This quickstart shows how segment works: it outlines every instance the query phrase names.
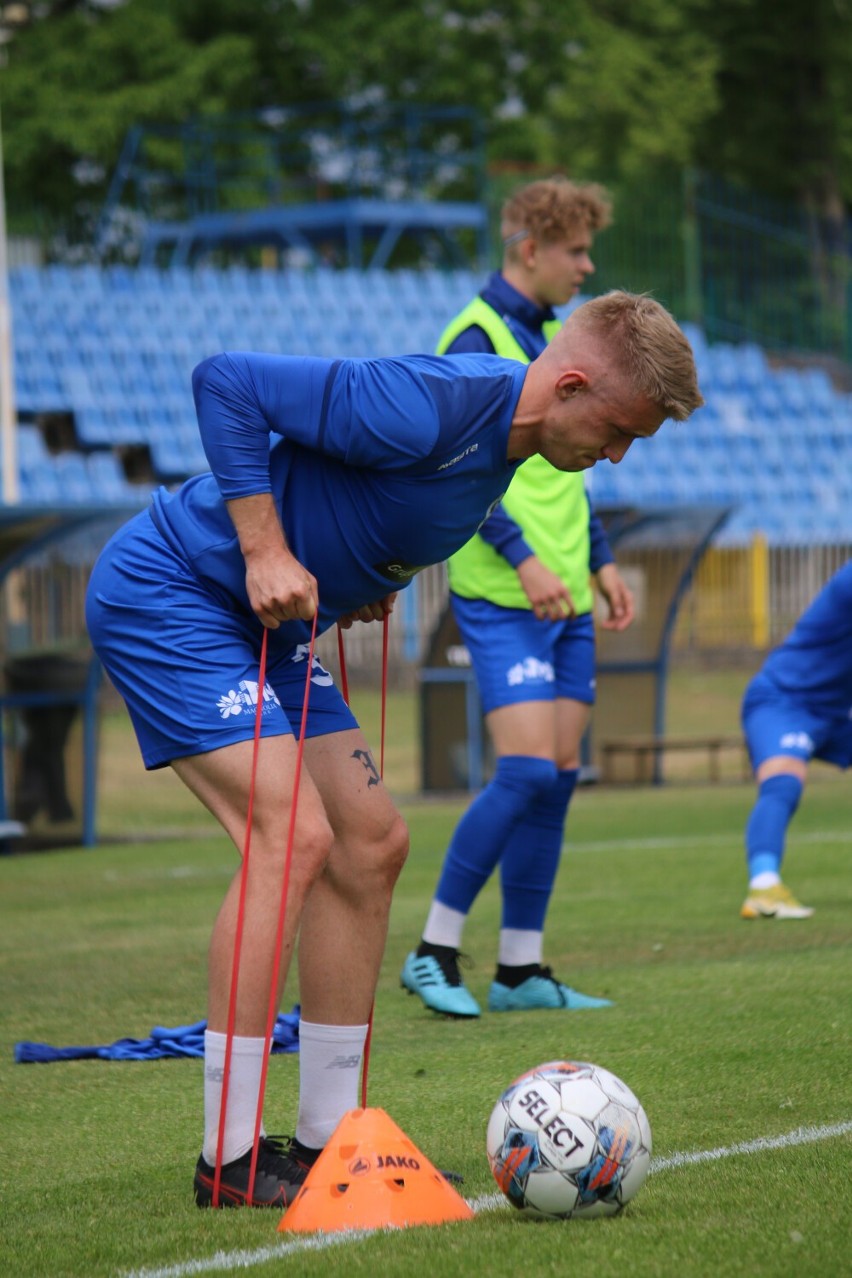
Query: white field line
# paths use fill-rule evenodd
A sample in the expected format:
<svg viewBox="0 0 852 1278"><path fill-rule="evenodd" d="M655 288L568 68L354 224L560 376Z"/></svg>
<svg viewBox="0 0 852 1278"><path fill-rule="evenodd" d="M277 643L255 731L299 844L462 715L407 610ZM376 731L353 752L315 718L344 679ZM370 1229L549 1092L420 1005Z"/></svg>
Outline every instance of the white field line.
<svg viewBox="0 0 852 1278"><path fill-rule="evenodd" d="M714 846L731 846L732 840L729 834L708 834L688 837L677 836L574 842L568 838L563 845L565 852L586 854L621 850L632 851L666 850L670 849L685 850ZM796 844L816 844L837 841L842 837L838 831L823 830L795 834Z"/></svg>
<svg viewBox="0 0 852 1278"><path fill-rule="evenodd" d="M641 852L672 849L686 851L712 846L729 846L732 841L729 835L678 836L575 842L566 839L564 850L569 854L594 854L621 850ZM234 876L236 861L225 864L197 866L185 865L158 867L135 866L128 871L109 869L103 872L103 880L112 883L130 882L142 879L195 879ZM814 831L796 836L796 842L805 845L836 841L841 836L835 831Z"/></svg>
<svg viewBox="0 0 852 1278"><path fill-rule="evenodd" d="M218 1252L211 1256L164 1267L126 1271L123 1278L190 1278L194 1275L240 1271L290 1255L320 1250L360 1241L377 1231L352 1230L336 1234L322 1234L296 1238L250 1251ZM652 1159L649 1174L653 1174L726 1158L800 1146L852 1133L852 1119L827 1125L801 1127L781 1136L760 1138L706 1151L678 1152L668 1156ZM476 1213L508 1206L503 1195L495 1193L467 1200Z"/></svg>
<svg viewBox="0 0 852 1278"><path fill-rule="evenodd" d="M677 1153L652 1160L649 1174L716 1160L735 1155L750 1154L813 1143L852 1133L852 1119L818 1127L810 1126L802 1127L781 1136L760 1138L713 1150L688 1153Z"/></svg>
<svg viewBox="0 0 852 1278"><path fill-rule="evenodd" d="M195 866L191 865L180 865L160 867L139 866L127 871L109 869L102 872L103 881L110 883L130 883L140 880L179 879L208 879L224 877L233 877L237 863L236 854L234 861L228 864Z"/></svg>

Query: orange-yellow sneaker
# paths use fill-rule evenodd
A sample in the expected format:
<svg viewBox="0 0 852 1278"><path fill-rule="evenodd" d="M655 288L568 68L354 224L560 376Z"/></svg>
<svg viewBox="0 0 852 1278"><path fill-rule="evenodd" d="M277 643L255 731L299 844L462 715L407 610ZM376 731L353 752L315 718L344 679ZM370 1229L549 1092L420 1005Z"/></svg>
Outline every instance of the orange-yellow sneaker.
<svg viewBox="0 0 852 1278"><path fill-rule="evenodd" d="M782 882L772 887L761 889L749 889L748 895L739 913L743 919L756 919L761 917L783 919L805 919L811 917L814 912L813 908L802 905Z"/></svg>

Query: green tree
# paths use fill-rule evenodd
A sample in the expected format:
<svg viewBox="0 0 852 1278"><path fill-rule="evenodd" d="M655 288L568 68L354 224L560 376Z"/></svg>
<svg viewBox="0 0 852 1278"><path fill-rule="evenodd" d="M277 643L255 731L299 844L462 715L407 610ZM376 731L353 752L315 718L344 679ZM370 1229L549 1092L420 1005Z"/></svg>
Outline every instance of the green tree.
<svg viewBox="0 0 852 1278"><path fill-rule="evenodd" d="M781 11L772 0L720 0L702 13L702 26L718 53L718 100L716 108L695 130L694 158L704 167L773 195L795 199L813 210L835 218L852 205L852 5L849 0L790 0Z"/></svg>
<svg viewBox="0 0 852 1278"><path fill-rule="evenodd" d="M82 199L101 200L128 128L137 124L177 124L196 116L337 100L475 107L485 123L490 170L517 177L550 169L634 185L670 169L693 164L801 204L840 230L852 201L852 0L790 0L781 12L771 0L457 0L373 0L369 5L353 0L57 0L32 7L35 17L7 46L1 82L8 201L12 215L38 208L55 217L66 216Z"/></svg>
<svg viewBox="0 0 852 1278"><path fill-rule="evenodd" d="M788 287L788 305L802 311L815 302L836 317L841 331L848 326L850 284L850 210L852 206L852 3L848 0L790 0L781 13L771 0L720 0L703 14L704 28L719 52L717 109L695 130L694 149L696 163L760 192L794 202L802 209L803 234L810 243L810 264L806 279Z"/></svg>
<svg viewBox="0 0 852 1278"><path fill-rule="evenodd" d="M631 171L662 158L677 162L688 159L690 131L713 105L713 51L690 27L695 0L681 6L674 0L625 0L602 7L594 0L568 0L557 7L542 0L507 0L487 7L479 0L427 0L422 7L381 0L369 6L341 0L133 0L108 8L66 0L19 34L10 46L2 88L8 181L13 207L35 204L54 212L69 209L88 181L93 195L101 194L128 128L137 123L178 123L192 116L334 99L473 106L487 124L489 161L495 166L550 167L577 173Z"/></svg>
<svg viewBox="0 0 852 1278"><path fill-rule="evenodd" d="M34 206L54 215L69 211L88 190L102 197L105 182L117 159L126 130L140 121L178 121L196 113L221 112L253 88L255 77L254 48L251 39L234 32L212 33L206 41L190 42L178 27L168 0L148 0L143 4L131 3L101 14L84 5L66 6L18 34L10 44L1 82L9 215Z"/></svg>

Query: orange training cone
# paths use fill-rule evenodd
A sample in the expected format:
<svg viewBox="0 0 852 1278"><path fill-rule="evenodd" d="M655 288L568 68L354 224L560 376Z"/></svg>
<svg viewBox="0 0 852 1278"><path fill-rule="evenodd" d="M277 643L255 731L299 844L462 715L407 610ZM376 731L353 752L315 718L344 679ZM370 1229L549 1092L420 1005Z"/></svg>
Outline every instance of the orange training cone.
<svg viewBox="0 0 852 1278"><path fill-rule="evenodd" d="M431 1224L473 1218L474 1212L441 1174L383 1110L376 1108L357 1108L346 1113L277 1227L282 1232L340 1231Z"/></svg>

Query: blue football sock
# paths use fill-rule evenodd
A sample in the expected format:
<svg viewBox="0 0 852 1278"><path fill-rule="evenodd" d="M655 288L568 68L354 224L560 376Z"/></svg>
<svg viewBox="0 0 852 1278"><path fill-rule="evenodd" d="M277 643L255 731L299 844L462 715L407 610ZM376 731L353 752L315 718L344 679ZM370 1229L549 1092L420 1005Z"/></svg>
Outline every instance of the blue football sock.
<svg viewBox="0 0 852 1278"><path fill-rule="evenodd" d="M578 769L558 771L554 784L525 815L514 829L501 859L502 913L501 927L529 931L543 931L545 918L559 863L567 810L576 785Z"/></svg>
<svg viewBox="0 0 852 1278"><path fill-rule="evenodd" d="M470 806L456 827L444 863L435 896L442 904L465 914L492 873L516 824L530 808L540 802L540 796L552 789L557 773L556 765L549 760L528 756L504 756L498 760L495 775Z"/></svg>
<svg viewBox="0 0 852 1278"><path fill-rule="evenodd" d="M753 879L756 875L767 872L779 873L784 853L786 831L799 803L803 789L803 783L790 773L770 777L760 784L756 801L746 825L745 838L749 877Z"/></svg>

